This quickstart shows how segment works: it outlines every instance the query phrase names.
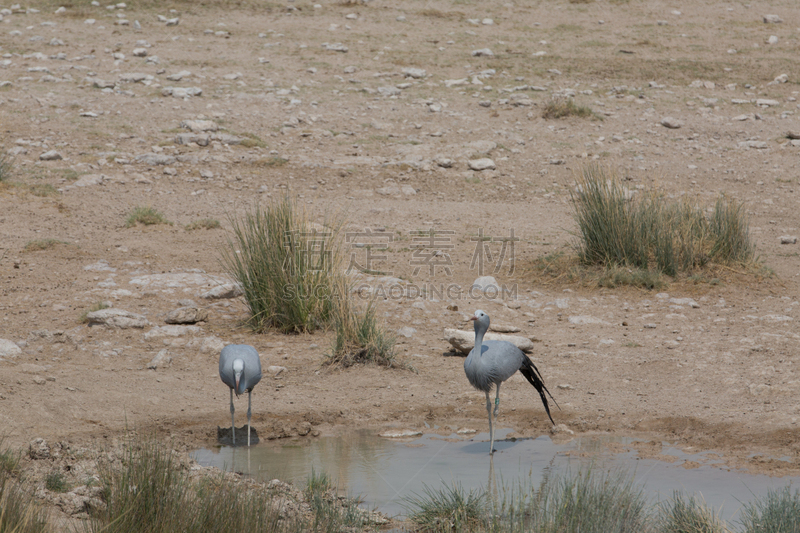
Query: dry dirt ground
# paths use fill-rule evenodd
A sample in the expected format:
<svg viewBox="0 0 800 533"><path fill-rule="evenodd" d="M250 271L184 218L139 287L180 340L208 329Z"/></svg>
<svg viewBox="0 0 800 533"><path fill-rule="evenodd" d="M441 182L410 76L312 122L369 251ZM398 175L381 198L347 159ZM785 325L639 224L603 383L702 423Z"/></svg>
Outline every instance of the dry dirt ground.
<svg viewBox="0 0 800 533"><path fill-rule="evenodd" d="M266 375L253 394L254 425L268 438L329 434L350 428L486 428L485 399L466 382L460 357L447 355L444 328L463 328L476 307L536 340L533 358L560 407L552 416L574 433L607 432L722 452L730 465L778 475L800 473L800 376L797 369L798 247L780 240L797 234L800 221L797 198L799 149L785 136L797 123L799 13L793 1L707 1L429 0L348 2L131 2L123 8L67 0L60 14L58 1L4 6L0 37L0 147L13 155L12 172L0 190L0 338L16 343L0 361L0 427L8 445L23 447L36 437L82 445L105 442L132 427L170 438L186 447L211 445L229 419L227 390L216 374L221 343L252 343L266 365L286 367L278 376ZM346 213L354 261L391 276L366 282L415 288L378 297L380 317L400 335L399 357L417 371L370 367L335 369L322 366L332 335L255 334L240 325L246 311L241 299L205 299L201 295L226 280L219 260L233 216L288 193L298 196L318 223L332 212ZM534 277L530 266L540 257L573 249L570 195L576 171L598 162L624 175L629 189L658 186L675 199L684 195L711 206L721 192L745 203L761 262L776 273L770 280L730 273L657 291L597 288ZM518 375L503 388L501 423L523 436L551 430L534 390ZM147 318L144 328L112 329L79 323L81 314L99 300ZM474 260L477 242L485 243L483 272L517 293L505 298L475 298L466 292L481 272ZM208 310L208 320L180 332L156 329L186 299ZM544 104L559 94L591 108L600 118L542 119ZM135 206L153 206L172 224L126 227L126 218ZM209 120L219 131L194 132L181 126L187 120ZM188 224L205 218L220 220L221 229L187 229ZM497 169L470 171L468 161L491 157ZM382 240L389 248L368 258L363 245ZM501 241L513 231L518 242L502 256ZM41 251L25 246L46 239L60 241ZM432 244L413 232L433 229L437 240ZM165 361L153 371L147 364L164 349ZM675 130L661 124L666 116L683 124ZM766 23L764 15L779 15L781 23ZM60 159L42 160L52 150Z"/></svg>

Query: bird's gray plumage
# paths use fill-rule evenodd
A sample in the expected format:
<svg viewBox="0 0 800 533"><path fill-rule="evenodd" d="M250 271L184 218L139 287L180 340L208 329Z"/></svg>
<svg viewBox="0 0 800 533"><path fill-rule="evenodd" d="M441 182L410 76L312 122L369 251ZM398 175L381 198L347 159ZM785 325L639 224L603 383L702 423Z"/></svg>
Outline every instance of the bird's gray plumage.
<svg viewBox="0 0 800 533"><path fill-rule="evenodd" d="M236 345L232 344L224 347L221 352L219 363L219 374L221 379L230 389L230 408L232 423L232 439L235 446L235 432L234 415L233 394L240 395L248 392L248 447L250 443L251 397L252 390L262 377L260 358L255 348L249 345Z"/></svg>
<svg viewBox="0 0 800 533"><path fill-rule="evenodd" d="M553 424L546 395L551 395L545 386L538 370L528 357L515 345L507 341L483 340L485 334L489 328L490 322L489 315L481 310L477 310L472 318L474 322L475 338L475 344L464 363L464 370L471 385L486 394L490 431L490 453L493 453L494 430L492 420L491 402L489 394L494 384L496 391L494 418L498 416L500 385L518 371L534 386L539 393L548 416Z"/></svg>

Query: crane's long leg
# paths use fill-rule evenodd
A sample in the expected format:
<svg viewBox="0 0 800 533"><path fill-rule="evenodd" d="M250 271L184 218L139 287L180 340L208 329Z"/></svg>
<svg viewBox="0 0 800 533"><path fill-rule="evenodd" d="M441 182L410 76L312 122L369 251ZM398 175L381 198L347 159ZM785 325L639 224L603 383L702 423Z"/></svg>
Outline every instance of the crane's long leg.
<svg viewBox="0 0 800 533"><path fill-rule="evenodd" d="M250 436L251 414L251 391L248 391L248 409L247 413L248 425L248 448L250 445Z"/></svg>
<svg viewBox="0 0 800 533"><path fill-rule="evenodd" d="M490 454L493 454L494 431L493 430L492 413L490 395L488 391L485 393L486 397L486 406L489 420L490 440Z"/></svg>
<svg viewBox="0 0 800 533"><path fill-rule="evenodd" d="M499 400L500 388L500 382L496 383L496 393L495 404L494 415L495 419L497 418L499 410L500 398Z"/></svg>
<svg viewBox="0 0 800 533"><path fill-rule="evenodd" d="M232 442L234 446L235 444L235 434L234 413L233 392L233 388L230 388L230 408L232 423L232 429L231 427L232 435Z"/></svg>

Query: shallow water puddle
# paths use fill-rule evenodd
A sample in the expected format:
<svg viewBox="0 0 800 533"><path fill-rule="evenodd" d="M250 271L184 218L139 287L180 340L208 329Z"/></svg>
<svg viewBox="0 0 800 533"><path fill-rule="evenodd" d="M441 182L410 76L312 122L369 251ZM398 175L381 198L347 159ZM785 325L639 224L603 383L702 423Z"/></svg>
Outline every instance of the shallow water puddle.
<svg viewBox="0 0 800 533"><path fill-rule="evenodd" d="M195 451L192 456L201 464L241 472L265 481L278 478L302 488L312 471L327 473L341 489L351 495L361 495L365 508L376 508L390 515L403 515L403 497L423 493L423 484L435 490L455 481L465 489L495 487L537 486L545 473L555 474L566 473L568 466L573 472L591 463L603 469L624 469L644 488L652 501L669 498L675 489L702 496L708 505L720 511L723 519L736 520L741 504L765 495L769 489L800 485L800 477L773 478L717 467L723 461L713 452L688 454L665 443L659 454L676 458L671 462L641 458L635 449L611 454L609 448L625 448L638 439L600 436L579 437L563 444L555 444L547 435L534 439L496 440L494 457L490 461L488 434L478 434L469 439L458 436L444 437L433 434L401 440L381 438L369 431L358 431L343 437L329 437L297 442L268 442L249 448L225 446ZM497 430L497 439L504 439L512 430Z"/></svg>

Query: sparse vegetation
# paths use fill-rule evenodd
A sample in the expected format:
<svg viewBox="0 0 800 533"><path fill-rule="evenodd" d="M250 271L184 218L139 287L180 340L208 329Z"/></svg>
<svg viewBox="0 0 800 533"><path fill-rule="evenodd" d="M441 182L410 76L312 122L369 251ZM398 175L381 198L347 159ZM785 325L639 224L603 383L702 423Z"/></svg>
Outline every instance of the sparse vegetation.
<svg viewBox="0 0 800 533"><path fill-rule="evenodd" d="M800 489L795 488L793 492L790 486L780 490L770 490L766 497L744 504L740 521L744 528L744 533L779 533L800 531Z"/></svg>
<svg viewBox="0 0 800 533"><path fill-rule="evenodd" d="M59 245L64 245L69 244L63 241L56 239L48 238L46 239L41 239L30 241L27 243L23 249L25 252L29 252L45 250L51 249Z"/></svg>
<svg viewBox="0 0 800 533"><path fill-rule="evenodd" d="M112 307L106 302L100 301L93 304L87 309L83 311L79 318L78 322L83 324L84 323L88 323L88 314L95 311L106 309Z"/></svg>
<svg viewBox="0 0 800 533"><path fill-rule="evenodd" d="M0 151L0 182L7 181L10 177L13 165L11 157L4 151Z"/></svg>
<svg viewBox="0 0 800 533"><path fill-rule="evenodd" d="M573 116L584 118L590 118L596 120L602 120L602 117L598 115L587 106L577 106L572 98L555 97L548 101L541 116L545 119L558 119Z"/></svg>
<svg viewBox="0 0 800 533"><path fill-rule="evenodd" d="M129 228L135 226L140 223L144 225L171 224L164 216L164 215L151 206L136 206L126 219L125 227Z"/></svg>
<svg viewBox="0 0 800 533"><path fill-rule="evenodd" d="M659 503L658 526L659 533L728 533L729 531L725 524L713 510L706 506L704 502L691 495L687 497L679 492L675 492L671 499Z"/></svg>
<svg viewBox="0 0 800 533"><path fill-rule="evenodd" d="M288 163L288 159L283 158L275 156L272 156L268 158L263 158L258 160L254 162L254 165L260 167L278 167L283 166Z"/></svg>
<svg viewBox="0 0 800 533"><path fill-rule="evenodd" d="M347 300L339 300L335 316L335 327L336 335L331 353L328 359L328 364L339 365L346 367L361 363L371 363L383 366L393 367L398 365L395 359L395 337L387 331L377 320L375 307L370 303L364 310L357 309Z"/></svg>
<svg viewBox="0 0 800 533"><path fill-rule="evenodd" d="M45 486L49 491L60 493L66 492L69 488L64 475L58 468L54 468L45 476Z"/></svg>
<svg viewBox="0 0 800 533"><path fill-rule="evenodd" d="M185 226L186 231L192 231L200 229L217 229L221 228L221 224L217 219L209 218L203 218L205 219L196 220Z"/></svg>
<svg viewBox="0 0 800 533"><path fill-rule="evenodd" d="M241 220L231 217L230 222L233 234L222 254L222 265L242 287L251 318L251 326L258 332L272 328L288 333L310 332L327 326L332 322L335 299L348 296L336 291L345 286L341 267L343 255L338 240L340 222L332 221L330 226L318 227L310 222L307 214L295 200L285 197L264 208L255 205Z"/></svg>
<svg viewBox="0 0 800 533"><path fill-rule="evenodd" d="M46 512L36 500L31 492L24 487L18 478L19 474L18 468L20 453L3 446L2 439L0 439L0 532L19 533L40 533L50 531L46 519Z"/></svg>
<svg viewBox="0 0 800 533"><path fill-rule="evenodd" d="M487 520L487 495L485 491L477 490L465 491L460 484L453 483L437 490L424 486L422 495L414 495L405 499L405 504L408 511L408 518L423 531L428 532L475 531Z"/></svg>
<svg viewBox="0 0 800 533"><path fill-rule="evenodd" d="M283 532L306 531L321 532L354 531L364 526L368 514L357 507L358 501L340 497L326 475L312 476L297 504L308 503L312 513L289 516L280 515L286 499L295 496L274 492L260 483L234 479L224 476L192 476L170 447L151 438L135 440L127 445L121 465L101 463L100 475L106 507L95 512L90 525L91 531L114 533L140 532L163 533L180 531L217 532L242 531L266 531Z"/></svg>
<svg viewBox="0 0 800 533"><path fill-rule="evenodd" d="M222 253L222 265L242 287L250 313L250 325L257 331L275 329L287 333L307 332L334 326L337 333L329 362L349 366L358 362L371 362L394 367L394 339L377 320L374 308L369 306L363 311L356 309L349 295L349 284L342 267L344 256L340 237L341 219L333 219L323 226L312 224L302 206L287 196L264 208L256 206L244 215L243 219L230 218L232 233Z"/></svg>
<svg viewBox="0 0 800 533"><path fill-rule="evenodd" d="M587 166L578 180L578 186L572 197L579 238L576 248L581 262L587 265L601 265L607 268L625 267L674 276L681 272L689 272L713 263L724 264L746 264L753 260L754 249L749 233L749 225L742 203L722 196L718 199L710 217L706 217L699 205L685 200L671 202L655 190L643 191L633 194L622 186L616 175L599 166Z"/></svg>

